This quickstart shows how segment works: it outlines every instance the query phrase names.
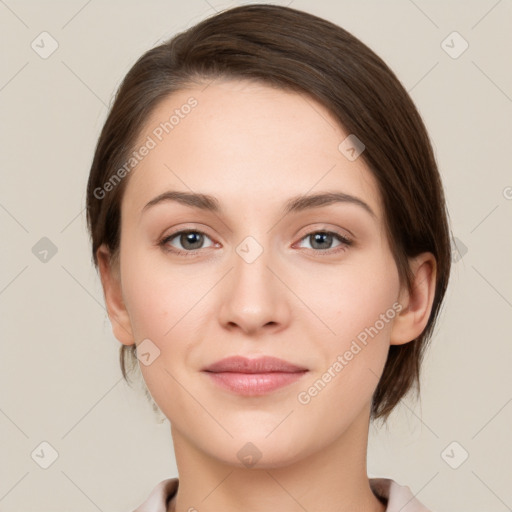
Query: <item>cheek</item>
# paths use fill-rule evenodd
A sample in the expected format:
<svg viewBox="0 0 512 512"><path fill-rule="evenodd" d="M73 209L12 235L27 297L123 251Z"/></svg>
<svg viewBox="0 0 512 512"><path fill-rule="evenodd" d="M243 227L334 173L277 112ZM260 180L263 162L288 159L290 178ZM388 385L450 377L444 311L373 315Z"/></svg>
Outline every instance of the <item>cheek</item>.
<svg viewBox="0 0 512 512"><path fill-rule="evenodd" d="M338 339L341 345L346 342L347 338L353 338L378 322L379 331L384 335L388 335L395 313L393 306L399 294L399 281L397 268L393 260L386 257L381 259L366 258L353 265L341 265L337 268L332 268L327 272L316 275L314 280L310 277L304 278L302 296L307 297L312 309L331 331L331 341ZM380 320L382 315L386 315L384 319L385 325Z"/></svg>
<svg viewBox="0 0 512 512"><path fill-rule="evenodd" d="M168 312L178 309L180 301L171 294L162 294L162 288L164 283L153 282L142 274L130 273L124 289L126 298L125 301L134 335L136 343L148 338L158 345L161 345L161 340L165 338L165 334L172 326L172 320Z"/></svg>
<svg viewBox="0 0 512 512"><path fill-rule="evenodd" d="M340 430L349 425L362 410L369 403L380 379L388 354L391 328L399 306L396 300L398 289L392 270L383 278L381 273L371 273L367 271L359 273L353 272L342 282L331 282L325 302L317 301L322 317L334 332L316 339L316 348L322 355L322 364L315 368L315 372L302 388L296 399L302 412L301 419L312 429L322 429L326 437L335 437Z"/></svg>
<svg viewBox="0 0 512 512"><path fill-rule="evenodd" d="M146 365L142 357L139 366L147 386L158 405L165 403L165 394L168 390L175 397L181 393L177 381L181 382L186 369L197 363L190 358L199 351L203 337L200 332L209 318L211 323L212 314L205 309L212 306L208 294L216 282L211 276L204 273L187 271L168 265L162 265L160 259L145 255L132 253L125 261L123 284L126 305L135 340L138 345L147 338L151 343L145 342L151 353L151 363Z"/></svg>
<svg viewBox="0 0 512 512"><path fill-rule="evenodd" d="M194 332L196 316L201 309L200 298L206 290L202 291L193 286L186 286L192 282L175 272L157 270L154 265L145 265L139 260L132 269L127 263L125 285L126 303L135 339L138 345L144 340L150 340L140 352L145 354L147 346L150 360L145 364L143 357L138 364L145 383L154 400L168 417L172 417L172 411L168 410L170 396L172 396L173 410L179 411L186 407L190 408L191 404L187 402L187 395L178 383L183 381L183 369L189 362L189 354L195 344Z"/></svg>
<svg viewBox="0 0 512 512"><path fill-rule="evenodd" d="M178 270L165 265L165 259L155 256L159 249L137 249L141 244L131 244L127 236L122 268L123 295L133 331L137 343L143 339L149 338L163 350L166 340L172 336L174 326L180 326L187 313L199 299L201 294L197 287L199 283L191 276L184 275Z"/></svg>
<svg viewBox="0 0 512 512"><path fill-rule="evenodd" d="M398 272L393 258L376 258L359 265L340 267L339 272L331 273L330 280L321 279L316 289L323 291L315 293L314 307L331 332L317 339L317 348L323 352L323 368L318 368L320 375L320 381L316 387L320 390L327 388L323 398L317 401L318 404L327 400L342 400L355 406L356 402L361 404L370 399L380 377L387 357L392 326L400 307L397 301L399 290ZM305 400L309 400L310 394L306 392ZM315 393L313 388L311 396Z"/></svg>

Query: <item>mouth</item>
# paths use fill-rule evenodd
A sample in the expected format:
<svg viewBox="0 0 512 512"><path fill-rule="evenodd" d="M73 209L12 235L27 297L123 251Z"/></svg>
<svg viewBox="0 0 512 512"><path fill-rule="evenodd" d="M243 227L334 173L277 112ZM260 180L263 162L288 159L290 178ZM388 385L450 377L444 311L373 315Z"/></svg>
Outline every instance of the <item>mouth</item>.
<svg viewBox="0 0 512 512"><path fill-rule="evenodd" d="M310 370L306 368L281 359L268 356L251 359L239 356L235 356L221 360L201 370L214 382L222 388L234 393L247 396L257 396L266 394L298 381Z"/></svg>

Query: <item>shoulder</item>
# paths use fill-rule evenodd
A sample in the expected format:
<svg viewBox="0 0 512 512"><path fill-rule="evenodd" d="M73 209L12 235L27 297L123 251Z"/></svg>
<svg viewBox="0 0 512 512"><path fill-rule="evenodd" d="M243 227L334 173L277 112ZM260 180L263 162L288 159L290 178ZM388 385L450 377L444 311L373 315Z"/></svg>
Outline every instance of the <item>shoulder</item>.
<svg viewBox="0 0 512 512"><path fill-rule="evenodd" d="M148 497L140 506L133 510L133 512L167 512L168 503L176 493L179 481L177 477L175 478L165 479L156 485L151 492Z"/></svg>
<svg viewBox="0 0 512 512"><path fill-rule="evenodd" d="M380 498L384 498L384 501L387 501L387 505L386 512L432 512L422 504L414 495L409 487L401 485L392 479L386 478L369 478L370 486L373 492Z"/></svg>

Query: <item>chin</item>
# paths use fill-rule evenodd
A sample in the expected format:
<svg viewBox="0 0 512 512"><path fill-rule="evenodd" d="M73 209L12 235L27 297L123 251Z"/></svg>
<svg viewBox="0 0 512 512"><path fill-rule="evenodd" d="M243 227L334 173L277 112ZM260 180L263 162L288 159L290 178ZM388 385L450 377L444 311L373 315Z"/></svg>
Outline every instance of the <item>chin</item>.
<svg viewBox="0 0 512 512"><path fill-rule="evenodd" d="M304 457L305 453L301 451L294 439L286 436L287 443L284 439L277 436L271 440L263 435L251 436L249 432L242 436L226 442L227 446L223 444L219 446L220 450L210 454L215 458L227 465L234 466L246 469L274 469L289 466Z"/></svg>

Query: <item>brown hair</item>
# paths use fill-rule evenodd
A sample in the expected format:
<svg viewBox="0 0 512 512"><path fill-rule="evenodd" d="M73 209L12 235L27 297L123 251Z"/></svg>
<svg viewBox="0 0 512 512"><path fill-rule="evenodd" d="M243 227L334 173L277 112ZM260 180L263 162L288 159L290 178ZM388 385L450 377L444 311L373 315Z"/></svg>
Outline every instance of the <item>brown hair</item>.
<svg viewBox="0 0 512 512"><path fill-rule="evenodd" d="M416 339L403 345L391 345L383 373L372 399L371 418L385 420L400 400L415 384L418 395L420 390L419 373L424 351L431 337L449 279L451 254L448 218L441 181L427 131L413 102L393 72L371 49L341 27L308 13L287 7L263 4L254 4L229 9L210 17L142 55L124 78L98 140L87 186L87 220L92 242L93 265L98 266L96 251L103 242L109 248L114 262L118 263L120 235L120 208L123 192L129 177L123 179L109 193L98 193L126 161L145 122L161 100L177 90L215 78L251 79L287 90L306 93L326 107L348 133L356 135L366 146L361 156L376 178L383 201L387 233L402 283L412 286L408 258L425 251L433 252L437 262L436 287L432 309L425 331ZM119 353L123 377L127 380L126 361L135 367L135 345L122 346Z"/></svg>

